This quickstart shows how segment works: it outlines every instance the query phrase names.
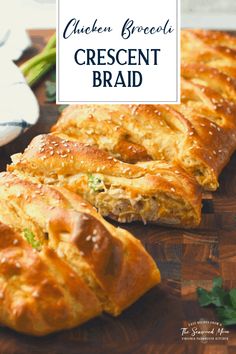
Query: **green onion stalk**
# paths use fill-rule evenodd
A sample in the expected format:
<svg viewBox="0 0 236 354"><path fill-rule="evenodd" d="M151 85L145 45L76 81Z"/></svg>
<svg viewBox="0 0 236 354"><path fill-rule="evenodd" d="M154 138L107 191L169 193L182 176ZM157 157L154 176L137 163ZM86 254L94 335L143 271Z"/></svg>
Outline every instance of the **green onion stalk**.
<svg viewBox="0 0 236 354"><path fill-rule="evenodd" d="M52 37L51 37L41 53L38 54L21 65L20 68L27 82L31 87L38 83L43 76L53 68L56 64L56 34L54 33Z"/></svg>

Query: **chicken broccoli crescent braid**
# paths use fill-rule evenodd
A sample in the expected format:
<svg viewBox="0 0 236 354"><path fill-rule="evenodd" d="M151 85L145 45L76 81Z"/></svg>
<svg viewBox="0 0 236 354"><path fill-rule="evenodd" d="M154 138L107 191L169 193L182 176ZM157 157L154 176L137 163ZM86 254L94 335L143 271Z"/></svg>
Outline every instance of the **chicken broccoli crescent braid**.
<svg viewBox="0 0 236 354"><path fill-rule="evenodd" d="M22 179L10 173L1 173L0 178L0 194L1 198L0 209L0 324L24 333L39 336L63 329L72 328L100 314L104 311L116 316L135 301L148 290L160 282L160 273L154 261L145 250L140 241L126 231L111 225L102 218L91 205L85 202L77 195L63 188L54 186L48 186Z"/></svg>
<svg viewBox="0 0 236 354"><path fill-rule="evenodd" d="M108 216L121 222L128 222L136 220L141 220L149 222L155 222L184 227L193 227L199 224L201 209L201 191L194 179L181 168L170 164L151 161L138 164L129 164L118 160L96 147L87 145L52 134L35 137L23 154L14 155L12 164L7 169L24 178L33 178L41 183L64 187L78 194L95 206L103 216Z"/></svg>
<svg viewBox="0 0 236 354"><path fill-rule="evenodd" d="M236 148L236 37L222 32L194 30L182 30L181 37L181 104L172 105L72 105L66 108L52 130L58 133L63 133L78 141L95 145L109 152L114 156L124 161L131 163L150 160L163 160L167 162L176 162L198 181L205 190L215 190L219 186L218 177Z"/></svg>

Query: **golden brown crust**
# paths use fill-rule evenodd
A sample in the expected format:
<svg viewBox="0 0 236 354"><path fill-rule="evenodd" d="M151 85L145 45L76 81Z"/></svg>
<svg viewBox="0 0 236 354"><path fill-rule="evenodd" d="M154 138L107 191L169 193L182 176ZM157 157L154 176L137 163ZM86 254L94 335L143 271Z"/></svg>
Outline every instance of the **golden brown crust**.
<svg viewBox="0 0 236 354"><path fill-rule="evenodd" d="M57 255L54 251L45 247L43 251L39 252L32 249L20 234L13 230L10 226L0 223L0 232L1 236L0 245L0 324L10 327L20 332L37 335L39 336L63 329L71 328L80 324L101 313L101 305L93 293L82 279L61 259Z"/></svg>
<svg viewBox="0 0 236 354"><path fill-rule="evenodd" d="M125 163L114 158L104 151L98 149L94 146L90 146L59 137L53 134L49 134L36 137L22 155L18 155L17 161L8 167L9 171L13 171L29 178L37 178L42 182L65 187L81 195L96 206L102 213L101 206L106 204L108 211L103 213L121 221L129 221L130 219L124 216L124 220L120 218L111 211L116 208L116 206L128 193L130 198L156 198L159 204L155 213L146 218L147 221L159 221L169 224L176 219L175 223L179 226L186 226L190 227L198 224L200 220L201 200L201 193L199 188L192 177L188 176L184 170L180 167L153 161L136 164L131 164ZM104 181L104 190L94 191L103 193L94 193L89 184L90 175L94 175ZM120 190L120 196L113 199L111 207L105 199L115 192L115 188ZM134 215L131 220L135 220L142 219L142 216ZM171 206L171 202L178 203L178 208L175 208L176 204ZM126 212L126 207L123 207L122 213Z"/></svg>
<svg viewBox="0 0 236 354"><path fill-rule="evenodd" d="M108 223L87 203L78 196L62 188L46 186L21 179L9 173L1 173L0 178L0 193L1 197L0 214L0 290L3 294L0 298L0 323L27 334L42 335L59 330L73 327L99 314L104 310L114 315L118 314L144 293L160 281L160 274L154 262L144 249L139 241L126 231L114 227ZM35 239L40 245L38 250L33 249L24 239L24 230L30 230L34 235ZM12 213L12 217L7 216Z"/></svg>
<svg viewBox="0 0 236 354"><path fill-rule="evenodd" d="M218 177L236 147L236 56L236 38L221 32L193 30L183 30L182 35L182 54L181 83L182 89L181 104L173 106L158 105L73 105L64 110L59 120L52 130L58 134L64 133L73 139L99 147L108 151L123 161L136 162L150 159L157 160L163 160L179 164L197 179L198 183L208 190L215 190L218 186ZM133 144L139 144L139 152L132 148ZM115 147L124 145L123 150ZM130 150L131 154L126 153Z"/></svg>

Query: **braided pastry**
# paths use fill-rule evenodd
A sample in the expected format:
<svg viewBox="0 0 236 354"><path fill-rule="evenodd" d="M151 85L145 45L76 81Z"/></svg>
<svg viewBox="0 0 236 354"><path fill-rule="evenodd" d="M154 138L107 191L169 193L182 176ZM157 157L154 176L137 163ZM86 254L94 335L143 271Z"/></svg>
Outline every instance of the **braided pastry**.
<svg viewBox="0 0 236 354"><path fill-rule="evenodd" d="M106 222L90 205L74 194L62 188L45 186L40 184L21 179L9 173L1 173L0 178L0 193L1 197L0 212L0 324L8 326L20 332L36 335L44 335L48 333L76 326L105 311L116 316L148 290L160 281L160 274L154 262L144 249L139 241L126 231L115 227Z"/></svg>
<svg viewBox="0 0 236 354"><path fill-rule="evenodd" d="M194 177L205 190L215 190L218 186L218 177L236 147L236 38L223 33L206 31L187 31L182 31L181 105L73 105L64 110L61 117L52 130L58 134L63 133L81 142L91 144L108 151L116 157L127 162L134 163L139 161L160 160L178 164Z"/></svg>
<svg viewBox="0 0 236 354"><path fill-rule="evenodd" d="M102 215L108 216L121 222L129 222L135 220L140 220L172 224L178 226L190 227L200 224L201 196L200 189L192 178L181 168L169 164L152 161L143 162L135 165L122 162L114 158L104 151L97 148L58 136L51 134L35 137L23 154L18 154L12 157L14 162L7 169L27 179L35 178L41 183L64 187L80 195L96 207Z"/></svg>

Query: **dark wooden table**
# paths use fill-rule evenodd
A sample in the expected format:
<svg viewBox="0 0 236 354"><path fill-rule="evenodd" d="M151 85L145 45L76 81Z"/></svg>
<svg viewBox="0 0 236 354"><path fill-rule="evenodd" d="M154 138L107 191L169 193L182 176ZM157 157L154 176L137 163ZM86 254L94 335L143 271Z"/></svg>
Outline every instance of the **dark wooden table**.
<svg viewBox="0 0 236 354"><path fill-rule="evenodd" d="M193 321L197 321L201 319L209 320L216 320L213 309L207 308L201 308L196 300L196 286L211 288L213 276L222 276L224 280L224 285L229 288L236 286L236 153L220 177L220 187L217 192L207 194L204 199L202 223L197 229L185 230L156 226L145 226L138 223L123 226L139 238L156 261L162 273L162 281L161 285L153 289L116 319L106 315L100 317L72 330L62 332L42 338L36 338L24 336L7 329L0 329L0 354L116 354L120 353L135 354L236 354L236 328L230 328L229 338L226 342L183 341L180 329ZM12 154L23 150L34 136L41 133L47 132L58 117L58 111L56 106L45 102L43 82L35 91L41 105L41 112L39 122L31 129L13 142L4 147L0 148L0 167L3 171ZM32 31L30 32L35 47L25 54L24 60L41 49L52 31Z"/></svg>

